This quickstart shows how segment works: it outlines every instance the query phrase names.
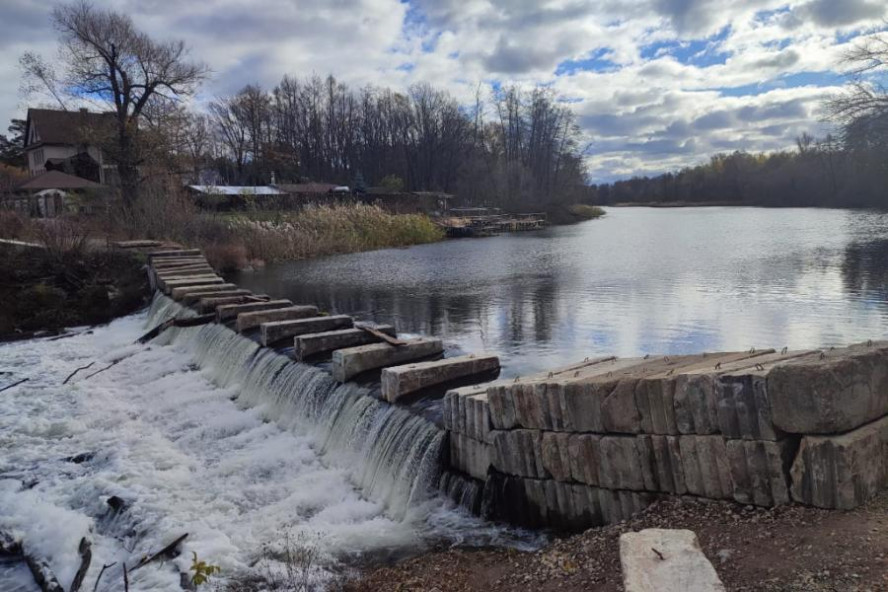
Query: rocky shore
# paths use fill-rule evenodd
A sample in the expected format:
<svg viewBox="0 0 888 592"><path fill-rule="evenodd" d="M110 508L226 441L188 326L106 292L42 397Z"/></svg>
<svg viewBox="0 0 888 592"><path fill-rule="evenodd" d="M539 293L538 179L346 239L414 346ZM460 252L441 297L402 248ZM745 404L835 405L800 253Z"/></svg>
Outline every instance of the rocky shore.
<svg viewBox="0 0 888 592"><path fill-rule="evenodd" d="M631 520L558 539L538 551L529 553L505 549L445 549L365 572L344 586L349 592L408 591L433 591L446 592L531 590L535 592L572 591L619 592L622 588L618 541L621 533L649 528L684 528L696 531L703 549L730 592L859 592L888 590L888 493L884 493L864 506L847 512L788 505L767 509L727 502L680 498L656 503Z"/></svg>

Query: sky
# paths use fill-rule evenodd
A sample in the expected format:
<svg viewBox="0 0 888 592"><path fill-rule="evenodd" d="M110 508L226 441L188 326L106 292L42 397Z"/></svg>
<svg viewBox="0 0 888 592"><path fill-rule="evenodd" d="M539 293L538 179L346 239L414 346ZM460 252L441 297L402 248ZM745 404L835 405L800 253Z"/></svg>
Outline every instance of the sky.
<svg viewBox="0 0 888 592"><path fill-rule="evenodd" d="M802 131L822 135L828 131L823 101L842 90L845 52L868 36L887 28L888 2L875 0L422 0L203 0L95 0L96 5L128 13L138 26L158 38L183 38L191 48L192 57L208 64L214 72L196 99L198 104L256 82L269 89L284 75L330 74L355 86L372 85L404 89L413 83L428 82L446 89L467 106L472 103L479 84L484 91L506 84L550 86L575 113L585 137L589 176L594 182L661 172L703 162L716 152L743 150L757 152L790 148ZM0 122L23 116L29 101L19 93L18 55L34 50L50 59L57 51L49 14L53 3L40 0L0 0Z"/></svg>

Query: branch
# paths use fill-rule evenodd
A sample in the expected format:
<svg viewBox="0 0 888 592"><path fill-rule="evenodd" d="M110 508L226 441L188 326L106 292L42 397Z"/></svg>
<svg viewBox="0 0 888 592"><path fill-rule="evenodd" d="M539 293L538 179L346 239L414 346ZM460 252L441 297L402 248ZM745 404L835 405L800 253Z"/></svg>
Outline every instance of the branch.
<svg viewBox="0 0 888 592"><path fill-rule="evenodd" d="M91 544L89 540L84 537L81 540L78 549L78 551L81 557L81 564L72 582L69 592L79 592L86 574L89 568L92 559Z"/></svg>
<svg viewBox="0 0 888 592"><path fill-rule="evenodd" d="M188 535L187 532L176 539L156 553L146 559L141 560L131 571L134 571L146 565L155 561L160 558L170 555L176 548Z"/></svg>
<svg viewBox="0 0 888 592"><path fill-rule="evenodd" d="M75 375L82 370L88 369L89 368L95 364L95 360L89 364L85 366L80 367L76 369L70 374L68 376L63 382L62 384L64 385L68 383L71 379Z"/></svg>
<svg viewBox="0 0 888 592"><path fill-rule="evenodd" d="M2 388L0 388L0 392L2 392L10 389L21 384L30 380L30 378L24 378L12 384Z"/></svg>

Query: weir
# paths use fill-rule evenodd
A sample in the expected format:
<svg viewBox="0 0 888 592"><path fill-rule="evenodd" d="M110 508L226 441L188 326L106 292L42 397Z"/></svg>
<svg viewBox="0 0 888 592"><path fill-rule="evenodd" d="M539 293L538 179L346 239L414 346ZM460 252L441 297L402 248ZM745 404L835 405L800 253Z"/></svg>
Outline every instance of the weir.
<svg viewBox="0 0 888 592"><path fill-rule="evenodd" d="M793 503L847 509L861 505L888 485L888 361L888 343L874 342L823 351L749 351L622 359L602 357L526 377L475 384L500 366L496 356L471 355L415 364L417 358L440 357L443 345L430 337L405 342L394 338L395 328L331 330L330 322L351 328L352 317L307 316L305 320L273 320L286 311L259 318L257 311L293 309L291 301L238 304L201 298L204 293L218 296L218 285L250 297L218 276L161 280L150 266L152 285L165 285L172 298L156 294L148 320L151 327L173 317L193 317L198 313L174 299L216 314L216 323L195 327L169 327L156 340L185 348L223 386L241 385L239 404L261 408L268 418L314 432L323 444L320 452L341 457L363 492L397 516L433 494L435 488L455 502L487 518L532 527L582 529L626 519L663 496L688 495L765 506ZM399 402L444 390L442 427ZM272 343L269 333L282 326L295 327L279 334L292 342L280 350L261 347L250 333L239 335L232 326L258 326L262 343ZM298 361L308 353L326 354L333 372ZM364 387L347 381L370 372L381 374ZM463 381L458 388L429 388L459 377ZM173 265L176 254L155 259ZM193 263L193 252L181 256Z"/></svg>

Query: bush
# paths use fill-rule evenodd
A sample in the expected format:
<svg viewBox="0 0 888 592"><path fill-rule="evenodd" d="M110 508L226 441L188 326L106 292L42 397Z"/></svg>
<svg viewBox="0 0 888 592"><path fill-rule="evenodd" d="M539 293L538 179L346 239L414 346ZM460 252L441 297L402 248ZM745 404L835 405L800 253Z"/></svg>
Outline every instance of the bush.
<svg viewBox="0 0 888 592"><path fill-rule="evenodd" d="M568 210L575 216L588 220L598 218L605 215L606 211L597 206L593 206L584 204L575 204L568 207Z"/></svg>
<svg viewBox="0 0 888 592"><path fill-rule="evenodd" d="M28 225L26 220L15 211L7 210L0 210L0 238L9 239L21 239L25 237L26 229Z"/></svg>

